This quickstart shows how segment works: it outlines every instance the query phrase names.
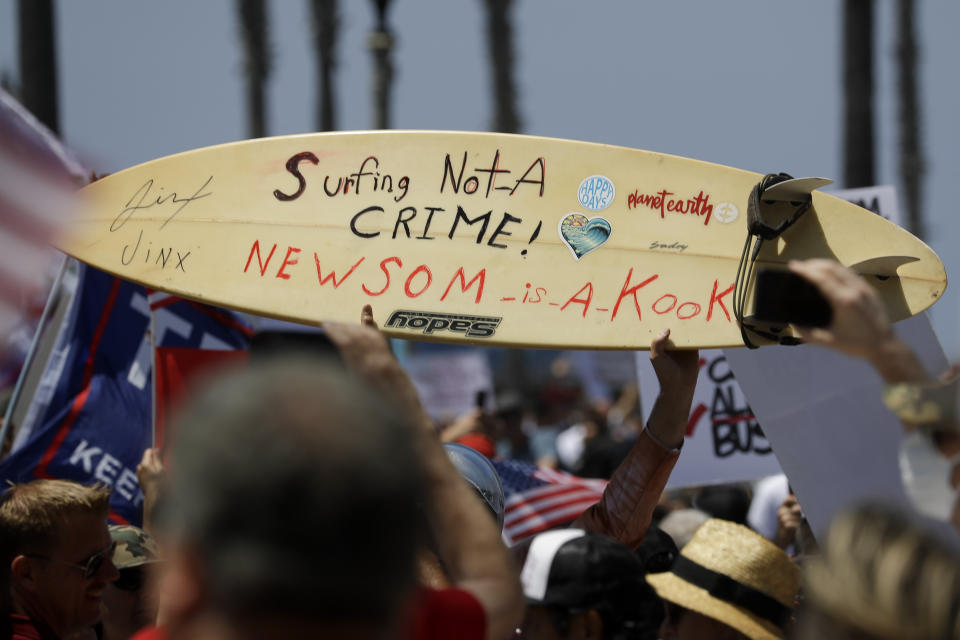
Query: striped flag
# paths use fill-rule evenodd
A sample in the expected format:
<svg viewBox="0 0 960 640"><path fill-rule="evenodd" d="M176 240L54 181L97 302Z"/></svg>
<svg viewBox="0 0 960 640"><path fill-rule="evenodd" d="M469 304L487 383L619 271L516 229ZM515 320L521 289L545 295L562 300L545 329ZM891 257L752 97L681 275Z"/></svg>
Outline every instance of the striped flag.
<svg viewBox="0 0 960 640"><path fill-rule="evenodd" d="M6 387L15 381L44 307L44 299L64 257L49 245L58 228L79 206L76 192L86 173L80 164L52 133L10 95L0 88L0 387Z"/></svg>
<svg viewBox="0 0 960 640"><path fill-rule="evenodd" d="M608 481L604 480L585 479L565 472L539 467L530 463L513 460L495 459L493 463L500 477L506 499L503 537L510 546L527 537L555 527L569 524L600 499Z"/></svg>

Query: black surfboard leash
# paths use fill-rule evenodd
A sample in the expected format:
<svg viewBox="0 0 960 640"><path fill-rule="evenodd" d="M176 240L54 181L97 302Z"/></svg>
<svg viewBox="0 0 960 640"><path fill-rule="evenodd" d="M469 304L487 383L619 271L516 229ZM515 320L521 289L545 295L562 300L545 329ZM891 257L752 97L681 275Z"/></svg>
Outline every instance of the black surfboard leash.
<svg viewBox="0 0 960 640"><path fill-rule="evenodd" d="M784 173L767 174L752 188L748 202L747 213L748 229L735 280L733 310L745 345L752 350L759 347L749 338L752 333L782 345L794 345L802 343L800 339L790 336L779 336L744 320L744 309L748 292L756 271L756 260L765 241L776 239L795 223L808 211L812 202L811 194L806 194L803 200L789 202L794 209L792 215L774 227L764 219L764 208L772 205L773 201L763 200L763 194L769 188L784 181L794 179L791 175Z"/></svg>

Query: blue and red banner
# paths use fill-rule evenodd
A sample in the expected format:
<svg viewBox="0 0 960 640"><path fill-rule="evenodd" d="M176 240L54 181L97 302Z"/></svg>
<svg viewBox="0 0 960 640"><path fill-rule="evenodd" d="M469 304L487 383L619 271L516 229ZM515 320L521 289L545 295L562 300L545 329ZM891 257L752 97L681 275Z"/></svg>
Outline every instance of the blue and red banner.
<svg viewBox="0 0 960 640"><path fill-rule="evenodd" d="M143 498L135 472L144 450L151 445L153 398L152 377L153 345L189 354L191 362L203 357L203 353L246 348L251 331L231 313L143 288L92 268L82 266L75 299L67 318L62 340L44 375L49 397L28 417L30 433L26 441L0 464L0 480L23 482L38 478L62 478L86 483L101 482L113 488L111 519L120 522L140 523ZM154 315L155 340L151 341L151 310Z"/></svg>

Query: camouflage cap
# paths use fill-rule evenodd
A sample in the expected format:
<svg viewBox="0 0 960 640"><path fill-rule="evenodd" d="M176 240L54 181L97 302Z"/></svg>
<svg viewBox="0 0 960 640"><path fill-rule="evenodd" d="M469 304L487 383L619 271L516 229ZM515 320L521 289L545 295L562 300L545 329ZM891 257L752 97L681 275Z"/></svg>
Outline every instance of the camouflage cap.
<svg viewBox="0 0 960 640"><path fill-rule="evenodd" d="M138 527L126 525L111 525L109 528L112 541L117 542L113 558L114 565L119 569L135 567L150 563L159 561L158 547L154 539L147 533Z"/></svg>

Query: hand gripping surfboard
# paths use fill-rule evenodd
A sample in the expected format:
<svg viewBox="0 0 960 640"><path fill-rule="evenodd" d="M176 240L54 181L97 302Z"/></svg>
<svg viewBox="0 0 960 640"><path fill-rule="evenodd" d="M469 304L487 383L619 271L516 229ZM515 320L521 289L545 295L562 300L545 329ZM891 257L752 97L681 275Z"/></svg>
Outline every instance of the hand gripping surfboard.
<svg viewBox="0 0 960 640"><path fill-rule="evenodd" d="M129 280L188 298L263 315L317 325L329 320L356 322L362 304L371 303L378 323L387 334L411 339L534 347L642 349L666 326L678 348L741 346L744 342L732 308L735 278L747 231L748 199L761 174L689 159L622 147L519 135L421 131L380 131L299 135L230 143L165 157L113 174L82 189L88 212L70 221L57 245L73 257ZM779 237L766 243L756 260L759 266L813 257L832 257L864 274L880 292L894 320L925 310L945 291L945 269L933 251L912 235L867 210L814 190L818 182L793 181L781 187L780 200L813 196L809 211Z"/></svg>

